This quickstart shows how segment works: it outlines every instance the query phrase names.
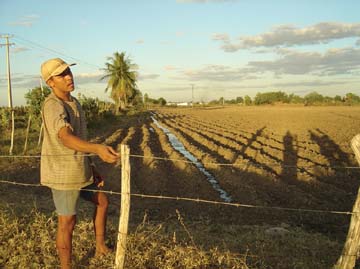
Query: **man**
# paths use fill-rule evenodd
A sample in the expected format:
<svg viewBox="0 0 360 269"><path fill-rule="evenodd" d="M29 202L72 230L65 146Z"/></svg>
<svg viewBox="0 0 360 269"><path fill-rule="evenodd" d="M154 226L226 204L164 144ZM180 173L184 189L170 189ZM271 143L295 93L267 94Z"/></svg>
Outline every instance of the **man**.
<svg viewBox="0 0 360 269"><path fill-rule="evenodd" d="M58 57L44 62L41 67L42 78L53 91L44 102L43 110L44 138L42 146L41 171L41 184L50 187L58 216L58 226L56 244L62 269L71 268L72 236L76 220L76 206L79 196L96 204L94 219L94 226L96 241L96 255L103 255L110 251L105 244L106 216L108 205L108 199L104 193L87 191L83 189L98 189L93 179L98 175L95 170L90 164L90 157L83 155L87 153L97 154L104 162L115 163L119 157L113 148L100 144L94 144L86 141L86 120L80 104L70 93L75 90L73 76L70 65Z"/></svg>

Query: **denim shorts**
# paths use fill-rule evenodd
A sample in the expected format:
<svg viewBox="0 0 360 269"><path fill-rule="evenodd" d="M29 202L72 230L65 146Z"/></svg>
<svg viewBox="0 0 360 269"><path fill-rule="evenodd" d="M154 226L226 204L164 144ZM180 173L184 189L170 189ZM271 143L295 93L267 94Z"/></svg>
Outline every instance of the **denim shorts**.
<svg viewBox="0 0 360 269"><path fill-rule="evenodd" d="M80 190L61 190L51 189L56 210L58 215L65 216L76 215L77 204L80 197L85 200L89 201L93 201L97 190L101 190L93 183L85 187ZM92 191L86 191L88 190L94 190Z"/></svg>

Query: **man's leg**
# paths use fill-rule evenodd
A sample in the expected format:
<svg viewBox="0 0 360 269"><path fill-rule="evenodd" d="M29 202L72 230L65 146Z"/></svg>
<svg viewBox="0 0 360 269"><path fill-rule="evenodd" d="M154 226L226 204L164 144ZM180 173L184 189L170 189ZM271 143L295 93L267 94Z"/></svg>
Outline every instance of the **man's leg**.
<svg viewBox="0 0 360 269"><path fill-rule="evenodd" d="M94 228L96 240L96 256L99 255L103 255L108 253L111 251L105 244L106 224L107 214L108 204L109 204L107 196L103 193L96 193L93 197L93 202L94 202L96 206L93 219L94 223Z"/></svg>
<svg viewBox="0 0 360 269"><path fill-rule="evenodd" d="M60 258L61 266L62 269L71 269L71 265L72 243L72 236L76 221L76 215L64 216L59 215L58 218L58 227L56 240L56 244L58 252Z"/></svg>
<svg viewBox="0 0 360 269"><path fill-rule="evenodd" d="M58 252L61 264L61 269L71 269L72 240L72 236L76 221L76 207L77 203L80 193L78 190L58 190L52 189L53 198L56 209L58 216L58 227L56 239L56 245Z"/></svg>

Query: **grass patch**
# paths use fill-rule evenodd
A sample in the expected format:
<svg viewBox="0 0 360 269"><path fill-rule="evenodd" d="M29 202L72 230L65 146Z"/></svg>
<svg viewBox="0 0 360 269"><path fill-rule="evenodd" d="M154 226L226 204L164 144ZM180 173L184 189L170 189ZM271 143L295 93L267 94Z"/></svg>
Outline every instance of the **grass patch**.
<svg viewBox="0 0 360 269"><path fill-rule="evenodd" d="M134 232L129 234L127 246L126 268L233 268L248 268L244 259L228 252L219 251L216 247L207 251L188 243L186 239L179 241L164 231L163 224L153 224L145 220L137 226ZM55 268L59 266L55 245L56 229L56 218L55 214L47 216L34 208L30 213L20 217L8 207L0 210L0 226L7 229L0 229L0 267L7 268ZM76 226L73 238L73 256L75 268L112 268L115 257L113 253L102 259L93 258L95 242L91 220L79 220ZM108 228L108 245L114 246L117 232L115 224L109 223Z"/></svg>
<svg viewBox="0 0 360 269"><path fill-rule="evenodd" d="M340 252L342 245L320 234L307 233L299 228L286 227L287 232L283 234L268 234L270 226L213 225L203 222L188 222L180 217L168 219L166 223L157 223L148 221L145 214L143 221L135 226L131 226L128 238L125 268L167 268L205 268L233 269L240 268L331 268L337 257L336 253ZM27 214L21 216L8 206L2 206L0 213L0 226L7 229L0 229L0 268L55 268L59 266L55 245L56 227L56 214L45 214L36 209L29 210ZM90 219L83 216L80 211L74 233L73 244L74 268L112 268L115 258L115 253L111 254L102 259L93 258L95 248L94 243L93 226ZM110 218L108 225L108 246L116 246L117 224L116 218Z"/></svg>

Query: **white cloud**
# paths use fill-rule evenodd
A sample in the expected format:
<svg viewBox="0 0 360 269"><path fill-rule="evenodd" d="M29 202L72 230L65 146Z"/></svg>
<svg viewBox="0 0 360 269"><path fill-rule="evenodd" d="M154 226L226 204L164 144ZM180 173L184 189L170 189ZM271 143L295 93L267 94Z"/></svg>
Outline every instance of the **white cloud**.
<svg viewBox="0 0 360 269"><path fill-rule="evenodd" d="M26 20L35 20L39 18L39 15L33 14L29 15L24 15L22 18Z"/></svg>
<svg viewBox="0 0 360 269"><path fill-rule="evenodd" d="M209 65L200 68L183 70L177 69L177 75L171 79L194 81L211 82L242 82L246 80L252 80L268 78L272 75L276 78L281 78L282 76L295 75L308 75L316 77L343 75L356 75L360 74L360 48L338 48L330 49L323 53L315 52L305 52L284 48L276 49L277 58L273 60L259 61L251 61L243 66Z"/></svg>
<svg viewBox="0 0 360 269"><path fill-rule="evenodd" d="M25 75L21 73L13 73L11 77L11 82L12 86L24 88L28 88L28 89L36 87L40 85L40 74L39 76L31 75ZM7 85L7 78L5 75L4 77L0 77L0 85Z"/></svg>
<svg viewBox="0 0 360 269"><path fill-rule="evenodd" d="M338 81L330 80L332 81L326 80L327 81L321 80L301 80L303 81L289 82L284 82L272 83L271 85L275 87L311 87L328 86L339 85L343 85L347 82L343 81Z"/></svg>
<svg viewBox="0 0 360 269"><path fill-rule="evenodd" d="M276 75L289 74L299 75L300 74L311 74L321 76L328 75L352 74L360 71L360 49L350 48L338 48L336 49L330 49L323 54L316 52L302 52L286 49L276 50L280 57L273 61L252 61L248 63L248 67L256 70L256 73L267 72L272 72Z"/></svg>
<svg viewBox="0 0 360 269"><path fill-rule="evenodd" d="M17 47L15 48L11 48L11 53L15 53L13 54L19 53L24 51L28 51L29 49L30 48L22 47Z"/></svg>
<svg viewBox="0 0 360 269"><path fill-rule="evenodd" d="M143 44L144 42L144 40L142 39L138 39L140 40L136 40L136 44Z"/></svg>
<svg viewBox="0 0 360 269"><path fill-rule="evenodd" d="M256 69L246 68L236 68L228 66L220 65L208 65L201 69L195 70L186 70L180 71L180 79L185 79L193 81L228 81L237 80L235 81L243 80L252 79L256 78L255 73L252 72Z"/></svg>
<svg viewBox="0 0 360 269"><path fill-rule="evenodd" d="M74 74L74 79L76 84L81 84L98 83L105 83L107 82L106 79L102 80L101 79L105 74L101 72L97 72L93 73L86 73Z"/></svg>
<svg viewBox="0 0 360 269"><path fill-rule="evenodd" d="M328 22L322 22L303 28L297 28L292 25L284 25L276 27L270 31L265 33L253 36L242 36L238 37L239 41L231 42L230 38L228 38L227 34L214 34L212 39L223 42L221 48L226 52L234 52L240 49L247 49L261 47L289 47L299 45L321 44L328 43L333 40L347 38L356 38L360 36L360 23L350 23Z"/></svg>
<svg viewBox="0 0 360 269"><path fill-rule="evenodd" d="M164 69L167 71L172 71L178 69L176 67L171 65L166 65L168 66L164 66Z"/></svg>
<svg viewBox="0 0 360 269"><path fill-rule="evenodd" d="M34 14L32 15L27 15L23 16L16 21L8 23L9 25L18 26L31 27L39 18L39 16Z"/></svg>
<svg viewBox="0 0 360 269"><path fill-rule="evenodd" d="M77 77L88 78L90 78L102 76L105 74L101 72L96 72L94 73L81 73L77 75Z"/></svg>
<svg viewBox="0 0 360 269"><path fill-rule="evenodd" d="M142 80L156 79L161 75L157 74L139 74L138 79L139 80L144 81Z"/></svg>
<svg viewBox="0 0 360 269"><path fill-rule="evenodd" d="M228 34L224 33L216 33L212 34L212 39L214 40L228 42L230 39Z"/></svg>

